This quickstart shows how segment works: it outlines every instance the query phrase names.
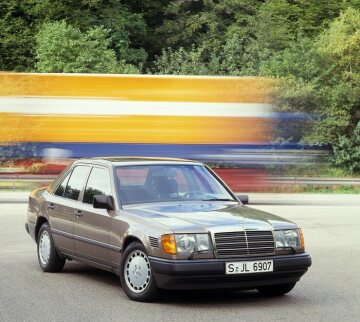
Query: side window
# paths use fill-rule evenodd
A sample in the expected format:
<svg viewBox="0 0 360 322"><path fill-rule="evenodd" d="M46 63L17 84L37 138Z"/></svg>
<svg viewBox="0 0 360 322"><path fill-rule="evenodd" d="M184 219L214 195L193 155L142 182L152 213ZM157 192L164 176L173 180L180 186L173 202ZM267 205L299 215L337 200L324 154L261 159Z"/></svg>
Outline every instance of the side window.
<svg viewBox="0 0 360 322"><path fill-rule="evenodd" d="M110 175L108 170L94 167L91 172L87 183L86 188L84 193L83 202L86 203L92 204L94 195L110 195L111 193Z"/></svg>
<svg viewBox="0 0 360 322"><path fill-rule="evenodd" d="M76 166L72 172L72 173L69 180L65 190L64 197L69 199L78 200L79 195L85 183L89 169L89 167L85 166Z"/></svg>
<svg viewBox="0 0 360 322"><path fill-rule="evenodd" d="M54 194L58 196L63 196L64 194L64 193L66 186L71 174L71 171L63 180L59 186L57 188Z"/></svg>

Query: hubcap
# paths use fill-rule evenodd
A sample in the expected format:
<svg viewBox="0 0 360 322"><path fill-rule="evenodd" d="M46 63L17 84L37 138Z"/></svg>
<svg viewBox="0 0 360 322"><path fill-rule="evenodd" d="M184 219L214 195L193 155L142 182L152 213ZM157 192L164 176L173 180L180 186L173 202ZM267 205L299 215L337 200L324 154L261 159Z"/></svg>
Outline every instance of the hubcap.
<svg viewBox="0 0 360 322"><path fill-rule="evenodd" d="M48 263L50 255L51 243L49 234L47 231L43 231L40 237L39 244L39 257L42 264L45 265Z"/></svg>
<svg viewBox="0 0 360 322"><path fill-rule="evenodd" d="M126 283L130 290L136 293L142 292L146 289L149 284L151 276L151 272L150 265L147 255L143 252L139 250L135 250L129 254L126 260L124 268L124 275Z"/></svg>

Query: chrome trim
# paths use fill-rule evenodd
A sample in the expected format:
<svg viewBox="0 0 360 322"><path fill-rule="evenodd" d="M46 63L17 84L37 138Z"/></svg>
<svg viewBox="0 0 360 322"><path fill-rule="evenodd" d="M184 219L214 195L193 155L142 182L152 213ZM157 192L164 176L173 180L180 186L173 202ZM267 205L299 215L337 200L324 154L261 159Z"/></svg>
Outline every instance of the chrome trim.
<svg viewBox="0 0 360 322"><path fill-rule="evenodd" d="M106 243L98 241L84 237L78 235L74 235L74 240L75 240L87 243L93 245L105 248L106 249L112 250L120 252L121 249L119 247Z"/></svg>
<svg viewBox="0 0 360 322"><path fill-rule="evenodd" d="M225 230L217 230L212 232L212 237L214 248L215 258L223 258L246 257L251 257L268 256L275 255L276 251L276 246L275 241L274 234L273 230L253 230L247 229L231 230L227 229ZM229 239L240 237L244 238L244 242L230 242L226 244L230 248L219 249L216 241L215 235L218 234L222 234L222 233L226 234L227 233L243 233L243 236L225 236L220 238ZM255 232L257 237L270 237L271 232L272 244L270 240L264 241L251 241L251 232ZM239 249L239 253L243 252L245 254L224 254L224 252L231 251L235 251ZM233 248L230 246L235 244L244 244L245 247L241 248ZM270 245L268 246L254 247L256 245L254 244L267 243ZM269 252L263 252L267 249L272 250ZM260 234L265 231L268 234ZM257 250L260 251L256 253L252 253ZM223 254L219 254L219 252L223 252Z"/></svg>
<svg viewBox="0 0 360 322"><path fill-rule="evenodd" d="M55 234L68 238L83 242L100 247L114 251L119 252L121 252L121 248L117 246L102 242L88 238L77 235L76 235L62 231L55 229L51 229L51 231L54 235Z"/></svg>
<svg viewBox="0 0 360 322"><path fill-rule="evenodd" d="M51 228L51 232L54 234L59 235L63 237L68 237L66 238L74 239L73 236L73 234L69 233L59 230Z"/></svg>

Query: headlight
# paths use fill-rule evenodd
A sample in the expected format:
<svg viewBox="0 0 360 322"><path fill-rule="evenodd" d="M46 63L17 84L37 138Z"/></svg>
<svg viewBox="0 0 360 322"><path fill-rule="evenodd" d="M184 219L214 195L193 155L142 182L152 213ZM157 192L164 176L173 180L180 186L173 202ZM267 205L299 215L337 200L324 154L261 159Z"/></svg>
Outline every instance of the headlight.
<svg viewBox="0 0 360 322"><path fill-rule="evenodd" d="M195 235L189 235L185 234L187 235L175 235L175 237L177 252L182 253L186 252L191 253L195 251L196 245L196 239Z"/></svg>
<svg viewBox="0 0 360 322"><path fill-rule="evenodd" d="M162 236L162 247L164 252L170 254L174 254L178 253L183 254L191 254L195 252L207 252L211 250L211 244L210 239L208 234L170 234Z"/></svg>
<svg viewBox="0 0 360 322"><path fill-rule="evenodd" d="M291 230L279 230L274 232L276 244L276 249L283 249L288 248L292 249L296 251L303 250L304 248L304 240L303 235L301 229L295 229Z"/></svg>

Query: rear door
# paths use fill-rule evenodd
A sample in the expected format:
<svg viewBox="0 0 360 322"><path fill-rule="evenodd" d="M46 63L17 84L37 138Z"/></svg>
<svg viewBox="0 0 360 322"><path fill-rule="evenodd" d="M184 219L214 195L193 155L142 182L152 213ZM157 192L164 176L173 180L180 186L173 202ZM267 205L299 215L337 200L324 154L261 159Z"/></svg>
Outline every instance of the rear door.
<svg viewBox="0 0 360 322"><path fill-rule="evenodd" d="M93 207L93 195L112 195L110 172L108 168L97 166L93 166L86 184L82 199L82 203L78 203L78 207L75 211L75 222L74 227L75 243L75 247L77 254L85 259L99 263L110 267L110 251L111 247L110 242L111 217L106 209L97 209Z"/></svg>
<svg viewBox="0 0 360 322"><path fill-rule="evenodd" d="M48 196L46 204L53 236L56 247L66 252L71 253L75 253L74 232L74 212L77 207L79 202L78 200L85 184L86 179L90 169L90 166L82 165L77 165L67 174L63 180L55 190L54 194Z"/></svg>

